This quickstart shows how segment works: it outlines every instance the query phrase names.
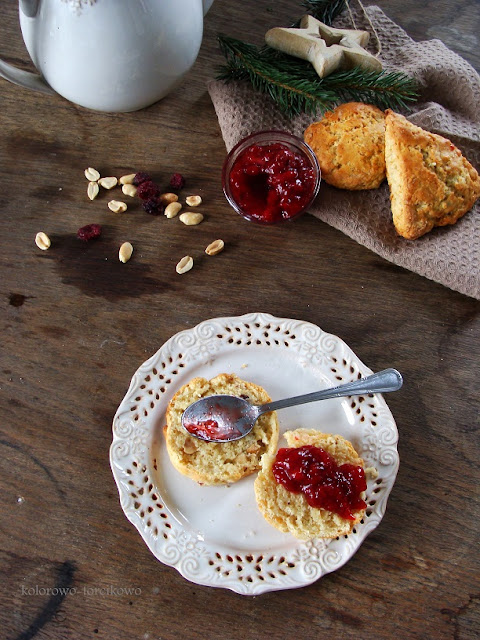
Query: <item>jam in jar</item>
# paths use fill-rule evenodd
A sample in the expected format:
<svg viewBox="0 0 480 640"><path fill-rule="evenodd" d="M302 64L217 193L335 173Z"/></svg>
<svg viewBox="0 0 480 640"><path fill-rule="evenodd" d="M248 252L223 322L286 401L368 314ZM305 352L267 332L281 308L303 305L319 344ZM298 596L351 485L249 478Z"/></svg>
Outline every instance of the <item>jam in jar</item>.
<svg viewBox="0 0 480 640"><path fill-rule="evenodd" d="M348 520L355 520L353 512L366 508L366 504L360 495L367 487L364 471L362 467L351 464L338 465L332 455L320 447L305 445L297 448L283 448L278 451L272 470L276 481L290 491L294 493L302 493L311 507L322 508L337 514Z"/></svg>
<svg viewBox="0 0 480 640"><path fill-rule="evenodd" d="M234 208L247 219L264 224L270 224L294 219L306 210L317 194L320 180L320 173L314 152L303 141L286 132L261 132L245 138L231 151L224 165L223 184L225 195Z"/></svg>

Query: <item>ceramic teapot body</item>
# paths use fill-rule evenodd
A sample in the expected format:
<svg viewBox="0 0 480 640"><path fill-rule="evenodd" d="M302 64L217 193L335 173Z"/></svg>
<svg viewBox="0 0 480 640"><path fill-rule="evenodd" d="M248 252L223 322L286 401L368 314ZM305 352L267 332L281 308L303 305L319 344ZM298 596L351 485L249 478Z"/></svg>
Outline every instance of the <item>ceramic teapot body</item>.
<svg viewBox="0 0 480 640"><path fill-rule="evenodd" d="M214 0L37 0L20 0L20 24L27 49L42 77L20 71L0 61L0 75L22 86L47 92L55 91L72 102L91 109L114 112L134 111L152 104L172 91L181 81L196 60L203 36L203 17Z"/></svg>

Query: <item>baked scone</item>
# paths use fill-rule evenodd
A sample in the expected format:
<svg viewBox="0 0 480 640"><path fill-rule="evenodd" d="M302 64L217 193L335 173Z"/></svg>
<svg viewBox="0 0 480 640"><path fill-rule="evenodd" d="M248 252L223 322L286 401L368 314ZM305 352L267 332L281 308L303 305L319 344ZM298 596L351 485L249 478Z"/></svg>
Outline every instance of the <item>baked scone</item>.
<svg viewBox="0 0 480 640"><path fill-rule="evenodd" d="M303 493L294 493L276 481L272 469L276 459L276 454L267 454L262 460L262 468L255 481L254 486L257 504L262 514L269 523L281 531L290 533L302 540L307 540L315 537L332 538L350 533L355 525L364 517L366 507L352 511L353 519L347 519L329 510L310 506ZM315 430L298 429L284 434L289 447L296 448L311 445L322 448L335 458L337 465L348 464L364 467L364 463L349 441L338 435L325 434Z"/></svg>
<svg viewBox="0 0 480 640"><path fill-rule="evenodd" d="M221 443L206 442L192 436L185 431L181 423L182 414L189 405L203 397L218 394L240 396L255 404L268 403L271 399L263 388L250 382L245 381L233 374L223 373L210 380L200 377L195 378L181 388L174 396L167 407L166 418L167 424L164 428L167 449L171 462L178 471L201 484L210 485L227 484L235 482L246 476L259 470L261 466L261 458L265 453L273 454L277 448L279 430L276 412L264 414L257 421L253 430L246 436L236 441Z"/></svg>
<svg viewBox="0 0 480 640"><path fill-rule="evenodd" d="M416 239L430 231L433 227L453 224L471 208L480 195L480 178L478 173L451 141L439 135L426 131L410 122L404 117L387 109L386 120L385 153L387 178L389 183L391 204L394 226L400 235L408 239Z"/></svg>
<svg viewBox="0 0 480 640"><path fill-rule="evenodd" d="M310 125L304 132L304 140L314 151L319 163L323 180L338 188L350 190L361 190L378 188L385 178L385 117L383 112L375 106L356 102L341 104L332 111L326 112L321 120Z"/></svg>

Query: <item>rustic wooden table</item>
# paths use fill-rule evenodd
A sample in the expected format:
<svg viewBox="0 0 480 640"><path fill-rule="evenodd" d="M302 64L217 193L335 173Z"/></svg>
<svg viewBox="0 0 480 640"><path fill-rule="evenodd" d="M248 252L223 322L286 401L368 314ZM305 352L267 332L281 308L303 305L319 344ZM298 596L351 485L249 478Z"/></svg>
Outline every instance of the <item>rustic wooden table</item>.
<svg viewBox="0 0 480 640"><path fill-rule="evenodd" d="M308 215L287 228L261 228L241 220L225 203L219 173L226 152L205 83L222 60L215 38L218 31L259 42L268 27L289 22L299 11L292 2L217 0L205 21L204 42L196 65L176 92L148 109L128 114L98 114L73 105L60 98L33 93L0 80L0 108L1 365L1 574L0 637L9 639L52 638L158 639L183 638L376 638L474 639L480 634L478 563L478 454L480 325L479 302L397 267ZM384 519L346 566L305 588L246 598L226 590L196 586L156 560L122 512L109 464L112 418L137 367L175 333L211 317L240 315L254 310L305 320L341 337L373 371L394 365L404 373L405 389L387 398L399 430L400 469ZM177 171L188 177L188 191L203 195L206 221L192 229L143 214L138 204L121 219L106 211L106 195L92 203L86 199L83 169L95 166L105 175L120 175L142 167L160 178ZM477 0L440 1L380 0L375 2L416 39L439 37L479 69L480 7ZM2 33L1 56L30 70L19 32L16 3L1 0ZM200 259L186 277L174 273L178 258L192 251L199 255L210 240L223 237L227 248L217 259ZM104 224L103 242L84 248L75 238L75 230L94 219ZM116 258L119 244L126 239L135 245L134 259L124 266ZM38 230L48 231L54 244L48 252L38 251L33 240ZM47 594L47 588L70 587L67 596ZM134 588L133 596L117 591Z"/></svg>

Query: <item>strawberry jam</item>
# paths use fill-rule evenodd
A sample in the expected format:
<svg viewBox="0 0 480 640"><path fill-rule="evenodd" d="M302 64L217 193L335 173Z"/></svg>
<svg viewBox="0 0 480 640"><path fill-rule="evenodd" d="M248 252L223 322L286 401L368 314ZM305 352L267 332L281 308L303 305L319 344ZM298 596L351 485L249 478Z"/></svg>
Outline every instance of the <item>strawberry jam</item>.
<svg viewBox="0 0 480 640"><path fill-rule="evenodd" d="M222 424L221 426L215 419L207 419L201 421L184 424L184 428L191 434L207 441L211 439L218 440L228 440L232 438L237 438L243 435L234 425Z"/></svg>
<svg viewBox="0 0 480 640"><path fill-rule="evenodd" d="M281 142L252 143L236 154L226 178L227 184L227 196L236 209L246 218L265 224L270 224L292 219L304 211L314 198L318 185L318 168L312 159L299 147L294 149L293 144L285 144ZM279 139L289 139L290 134L283 133Z"/></svg>
<svg viewBox="0 0 480 640"><path fill-rule="evenodd" d="M298 448L285 448L279 449L272 470L276 481L290 491L294 493L303 493L310 507L322 508L337 514L348 520L355 520L354 511L366 508L366 504L360 494L367 489L364 471L362 467L349 464L338 465L333 457L322 448L310 445L306 445Z"/></svg>

